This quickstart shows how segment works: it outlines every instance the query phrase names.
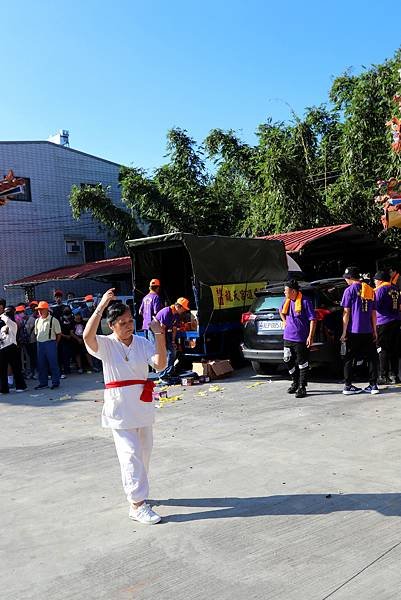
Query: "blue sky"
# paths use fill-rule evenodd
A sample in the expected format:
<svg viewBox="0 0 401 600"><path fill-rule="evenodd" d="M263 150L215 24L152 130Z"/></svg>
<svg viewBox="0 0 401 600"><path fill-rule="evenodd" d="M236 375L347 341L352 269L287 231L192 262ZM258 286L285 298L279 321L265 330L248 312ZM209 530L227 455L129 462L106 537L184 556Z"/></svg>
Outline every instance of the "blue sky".
<svg viewBox="0 0 401 600"><path fill-rule="evenodd" d="M290 118L289 104L300 115L305 107L326 101L332 79L350 66L358 73L361 68L391 57L401 43L396 24L400 21L401 11L394 2L382 1L339 0L329 3L321 1L269 0L169 0L69 0L65 2L51 0L13 0L11 12L2 11L2 92L0 96L1 140L44 139L61 128L69 129L72 147L119 162L152 169L164 162L166 131L175 125L185 129L200 142L212 128L235 129L247 141L253 144L256 126L267 119L286 120Z"/></svg>

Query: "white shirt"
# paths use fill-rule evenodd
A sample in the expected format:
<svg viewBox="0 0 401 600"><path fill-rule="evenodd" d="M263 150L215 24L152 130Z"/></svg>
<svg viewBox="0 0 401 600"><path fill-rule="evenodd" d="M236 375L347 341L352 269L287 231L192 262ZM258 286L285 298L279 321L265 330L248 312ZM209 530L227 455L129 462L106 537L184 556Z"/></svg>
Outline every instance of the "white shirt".
<svg viewBox="0 0 401 600"><path fill-rule="evenodd" d="M16 339L18 327L16 323L7 316L3 314L1 316L2 321L6 324L0 328L0 349L2 349L16 343ZM0 326L2 323L0 320Z"/></svg>
<svg viewBox="0 0 401 600"><path fill-rule="evenodd" d="M148 365L153 366L153 360L155 349L154 344L142 337L134 335L131 345L127 346L118 340L112 333L110 336L97 335L98 352L95 352L86 346L89 353L103 362L104 382L109 383L114 381L135 380L146 380L148 376ZM143 385L133 385L124 387L105 389L104 394L104 404L102 414L102 426L115 429L130 429L151 426L154 421L154 403L141 401L140 396L143 390ZM127 355L128 361L124 360Z"/></svg>

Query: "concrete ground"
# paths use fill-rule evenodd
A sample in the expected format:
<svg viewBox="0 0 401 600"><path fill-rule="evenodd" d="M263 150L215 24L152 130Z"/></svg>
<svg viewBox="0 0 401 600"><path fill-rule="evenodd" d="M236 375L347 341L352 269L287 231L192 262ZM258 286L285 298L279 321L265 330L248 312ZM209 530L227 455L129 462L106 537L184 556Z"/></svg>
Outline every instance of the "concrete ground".
<svg viewBox="0 0 401 600"><path fill-rule="evenodd" d="M153 528L137 524L127 518L128 507L121 486L119 468L110 432L100 428L102 390L100 375L71 376L56 393L32 391L0 397L1 575L1 597L10 600L129 600L133 599L304 600L384 600L401 597L401 387L392 386L379 395L342 396L339 383L311 382L308 398L298 400L286 394L287 380L255 376L247 368L216 385L187 388L170 388L169 395L181 394L183 398L158 408L151 478L151 496L164 520Z"/></svg>

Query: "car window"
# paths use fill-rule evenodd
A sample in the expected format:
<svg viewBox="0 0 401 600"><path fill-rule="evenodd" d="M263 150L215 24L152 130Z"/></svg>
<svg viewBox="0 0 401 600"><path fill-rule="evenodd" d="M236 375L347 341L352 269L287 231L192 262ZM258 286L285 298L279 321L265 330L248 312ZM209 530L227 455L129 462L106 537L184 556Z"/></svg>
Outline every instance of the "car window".
<svg viewBox="0 0 401 600"><path fill-rule="evenodd" d="M333 306L339 306L341 302L344 291L347 286L346 282L342 283L344 284L335 285L325 288L320 291L322 302L322 304L326 304L328 306L332 305Z"/></svg>
<svg viewBox="0 0 401 600"><path fill-rule="evenodd" d="M278 295L276 296L270 295L266 296L260 297L255 300L255 301L252 307L251 312L255 313L268 310L279 310L284 300L284 295Z"/></svg>
<svg viewBox="0 0 401 600"><path fill-rule="evenodd" d="M281 307L285 299L284 294L278 294L276 295L271 294L257 298L251 308L251 312L256 313L271 310L279 310ZM308 289L309 290L301 290L304 296L310 299L314 308L319 307L319 300L317 291Z"/></svg>

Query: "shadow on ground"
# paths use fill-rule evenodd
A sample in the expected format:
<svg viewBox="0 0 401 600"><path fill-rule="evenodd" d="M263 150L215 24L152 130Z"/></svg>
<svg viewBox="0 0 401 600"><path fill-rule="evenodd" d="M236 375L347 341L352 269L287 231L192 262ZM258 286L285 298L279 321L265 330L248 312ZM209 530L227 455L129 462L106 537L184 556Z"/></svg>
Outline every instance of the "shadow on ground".
<svg viewBox="0 0 401 600"><path fill-rule="evenodd" d="M170 522L182 522L211 519L225 519L230 518L287 515L300 515L327 514L335 512L366 511L375 511L386 516L401 516L401 493L374 493L370 494L316 494L278 495L263 497L245 497L174 499L161 500L152 502L154 506L189 507L201 508L205 510L181 514L168 515L164 520Z"/></svg>

